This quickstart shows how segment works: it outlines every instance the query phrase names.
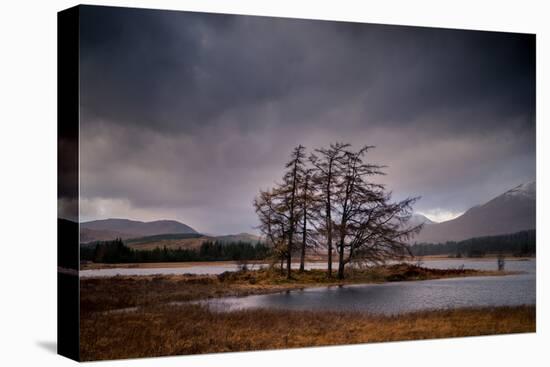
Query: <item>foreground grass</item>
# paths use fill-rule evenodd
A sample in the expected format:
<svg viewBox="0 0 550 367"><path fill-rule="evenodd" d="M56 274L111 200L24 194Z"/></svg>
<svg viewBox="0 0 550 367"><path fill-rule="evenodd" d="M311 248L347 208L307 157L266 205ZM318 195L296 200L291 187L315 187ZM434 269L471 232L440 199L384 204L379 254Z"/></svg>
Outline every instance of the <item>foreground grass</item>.
<svg viewBox="0 0 550 367"><path fill-rule="evenodd" d="M411 313L397 316L375 316L362 313L309 311L251 310L222 313L211 312L206 307L197 305L179 306L155 306L142 308L134 312L104 313L87 313L81 317L81 359L87 360L143 357L288 348L405 340L455 337L510 333L535 332L535 306L530 306L462 309Z"/></svg>
<svg viewBox="0 0 550 367"><path fill-rule="evenodd" d="M396 264L398 265L376 267L348 272L345 279L327 278L325 270L309 270L302 273L294 272L293 278L289 280L276 269L264 269L251 271L229 272L218 275L170 275L148 276L121 276L98 278L84 278L80 279L81 313L97 312L130 307L160 305L176 301L186 301L227 296L241 296L255 294L263 294L310 287L366 283L379 283L391 281L403 281L436 279L454 277L498 275L510 274L505 272L483 271L468 269L431 269L408 264Z"/></svg>

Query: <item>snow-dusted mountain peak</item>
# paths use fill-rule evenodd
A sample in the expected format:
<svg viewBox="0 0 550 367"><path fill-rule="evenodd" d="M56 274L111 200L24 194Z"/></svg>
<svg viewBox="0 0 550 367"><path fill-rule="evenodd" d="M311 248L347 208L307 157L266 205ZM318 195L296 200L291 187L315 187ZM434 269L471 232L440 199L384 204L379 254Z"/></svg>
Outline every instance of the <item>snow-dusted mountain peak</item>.
<svg viewBox="0 0 550 367"><path fill-rule="evenodd" d="M537 182L534 181L530 182L519 185L508 191L503 194L505 196L519 197L523 197L533 199L537 198L536 197L536 183Z"/></svg>

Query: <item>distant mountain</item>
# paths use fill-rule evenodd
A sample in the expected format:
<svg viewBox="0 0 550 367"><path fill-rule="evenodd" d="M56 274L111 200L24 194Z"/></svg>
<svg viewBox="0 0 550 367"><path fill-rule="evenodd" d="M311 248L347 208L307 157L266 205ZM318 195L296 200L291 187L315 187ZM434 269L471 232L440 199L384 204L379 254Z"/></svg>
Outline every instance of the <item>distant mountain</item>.
<svg viewBox="0 0 550 367"><path fill-rule="evenodd" d="M214 236L209 236L198 234L189 233L187 234L166 234L140 237L129 239L125 241L126 245L132 248L140 250L149 250L157 248L178 249L190 249L195 250L199 249L202 244L207 241L213 242L218 241L224 244L232 242L244 242L254 244L261 240L259 237L251 234L243 233L234 235Z"/></svg>
<svg viewBox="0 0 550 367"><path fill-rule="evenodd" d="M106 241L118 238L124 239L126 244L133 248L139 249L168 248L178 248L197 249L204 241L237 242L242 242L255 243L261 240L260 237L248 233L244 233L216 236L209 236L199 233L192 228L182 223L176 221L164 220L148 222L135 221L124 219L107 219L80 223L80 243L92 245L99 241Z"/></svg>
<svg viewBox="0 0 550 367"><path fill-rule="evenodd" d="M124 239L165 234L179 234L183 233L188 234L195 234L199 233L186 224L171 220L163 220L147 222L137 221L125 219L106 219L80 223L81 233L81 243L96 241L102 241L116 238L120 238Z"/></svg>
<svg viewBox="0 0 550 367"><path fill-rule="evenodd" d="M95 241L106 241L116 239L116 238L127 239L135 237L136 236L131 234L114 231L108 230L97 230L86 228L81 227L80 232L80 243L87 243Z"/></svg>
<svg viewBox="0 0 550 367"><path fill-rule="evenodd" d="M414 213L411 217L407 223L407 226L416 226L422 224L426 225L428 224L432 224L436 223L431 220L422 214Z"/></svg>
<svg viewBox="0 0 550 367"><path fill-rule="evenodd" d="M536 185L534 181L516 187L496 197L484 204L473 207L457 218L443 222L426 224L420 233L414 238L413 242L439 243L449 241L457 241L475 237L505 234L536 228Z"/></svg>

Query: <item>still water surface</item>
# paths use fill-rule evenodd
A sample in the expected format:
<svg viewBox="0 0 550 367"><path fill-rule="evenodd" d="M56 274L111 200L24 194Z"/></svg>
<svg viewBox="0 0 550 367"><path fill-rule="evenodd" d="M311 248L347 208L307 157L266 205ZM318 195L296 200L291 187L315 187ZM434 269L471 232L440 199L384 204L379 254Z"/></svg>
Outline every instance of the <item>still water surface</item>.
<svg viewBox="0 0 550 367"><path fill-rule="evenodd" d="M527 261L506 261L506 269L510 271L522 271L522 274L502 276L456 278L435 280L386 283L382 284L356 285L313 288L283 293L242 297L229 297L206 301L206 304L214 310L225 311L260 308L306 310L363 311L376 314L394 314L424 310L479 306L494 306L536 304L535 273L535 260ZM487 269L495 269L497 261L469 261L443 260L441 261L426 261L425 266L431 267L446 268L464 265L464 268Z"/></svg>
<svg viewBox="0 0 550 367"><path fill-rule="evenodd" d="M530 304L536 304L536 260L532 259L525 261L506 261L506 270L523 272L521 274L502 276L456 278L436 280L399 282L379 284L337 286L310 288L282 293L241 297L228 297L209 300L204 302L214 310L227 311L261 308L303 310L364 311L376 314L393 314L424 310L476 306L496 306ZM238 270L235 264L220 264L218 265L201 265L179 268L156 268L152 269L134 268L123 268L88 270L79 272L81 277L98 276L169 274L219 274L225 271ZM422 266L434 268L456 268L460 267L483 270L496 270L496 260L480 260L452 259L425 261ZM307 268L326 268L325 263L308 263Z"/></svg>

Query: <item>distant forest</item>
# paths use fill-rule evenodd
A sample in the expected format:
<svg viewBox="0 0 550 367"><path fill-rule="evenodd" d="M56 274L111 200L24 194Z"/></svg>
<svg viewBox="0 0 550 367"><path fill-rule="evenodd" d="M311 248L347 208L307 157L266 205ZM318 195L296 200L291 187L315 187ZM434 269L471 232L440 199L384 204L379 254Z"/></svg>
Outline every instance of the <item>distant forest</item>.
<svg viewBox="0 0 550 367"><path fill-rule="evenodd" d="M437 255L448 255L452 257L481 257L490 254L511 254L515 256L532 256L536 254L536 230L529 230L511 234L473 238L457 242L453 241L436 244L415 244L410 247L412 254L416 256Z"/></svg>
<svg viewBox="0 0 550 367"><path fill-rule="evenodd" d="M81 246L80 251L80 259L86 261L92 261L98 263L170 262L203 261L231 261L262 260L267 258L271 253L271 249L262 242L254 244L246 242L231 242L209 241L204 242L198 250L188 249L169 249L165 247L151 250L136 250L126 246L121 239L111 241L99 242L92 245Z"/></svg>
<svg viewBox="0 0 550 367"><path fill-rule="evenodd" d="M110 241L100 242L90 245L80 245L80 260L102 263L176 262L197 261L236 261L265 260L274 256L273 249L261 241L255 244L244 242L205 241L198 249L169 249L165 247L161 247L150 250L136 250L126 246L121 239ZM441 255L447 255L451 257L482 257L489 254L507 254L517 256L532 256L536 254L536 230L530 230L504 235L479 237L456 242L452 241L438 244L416 244L409 247L414 256Z"/></svg>

